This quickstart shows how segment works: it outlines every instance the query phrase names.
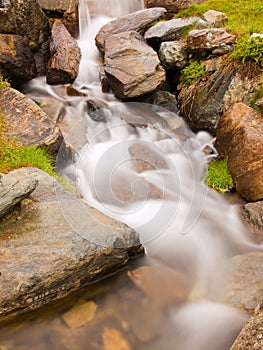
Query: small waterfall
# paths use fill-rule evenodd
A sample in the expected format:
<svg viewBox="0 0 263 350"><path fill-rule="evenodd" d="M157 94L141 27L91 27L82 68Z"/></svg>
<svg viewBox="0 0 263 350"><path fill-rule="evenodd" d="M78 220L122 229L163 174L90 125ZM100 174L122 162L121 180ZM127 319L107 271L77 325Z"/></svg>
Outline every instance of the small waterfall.
<svg viewBox="0 0 263 350"><path fill-rule="evenodd" d="M222 281L223 268L231 257L237 254L252 250L259 250L263 248L250 242L246 233L246 228L240 220L238 206L229 203L220 195L204 186L203 179L207 161L201 149L212 141L212 137L203 131L195 136L178 115L158 107L141 103L121 103L110 93L102 93L99 81L99 71L101 63L93 38L101 26L112 19L106 15L113 17L130 12L132 5L137 9L143 5L141 1L96 0L92 1L80 0L80 33L79 44L82 50L82 59L79 76L74 85L83 93L83 97L71 97L66 95L62 87L47 87L43 79L36 79L27 85L25 90L30 97L38 101L52 98L53 103L63 102L65 110L64 120L69 131L64 136L78 151L72 164L66 166L63 172L64 176L77 184L84 201L110 216L129 225L139 232L143 243L149 256L176 270L182 271L191 285L191 296L199 295L199 299L193 303L191 299L178 310L172 310L166 324L173 324L179 334L177 350L211 350L227 350L229 343L223 341L224 337L228 339L239 330L246 318L242 312L222 304L217 299L216 289ZM87 100L95 100L101 102L102 108L90 114L87 108ZM164 343L165 350L174 349L174 344L170 347ZM222 339L215 345L219 333ZM86 5L90 6L91 19ZM202 317L210 321L202 323ZM58 162L64 162L58 157Z"/></svg>

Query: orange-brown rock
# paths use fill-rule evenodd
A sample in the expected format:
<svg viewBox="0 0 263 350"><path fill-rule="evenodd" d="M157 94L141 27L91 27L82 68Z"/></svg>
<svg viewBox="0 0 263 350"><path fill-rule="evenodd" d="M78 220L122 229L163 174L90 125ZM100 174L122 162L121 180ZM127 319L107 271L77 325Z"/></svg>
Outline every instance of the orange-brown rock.
<svg viewBox="0 0 263 350"><path fill-rule="evenodd" d="M228 165L231 173L236 184L237 190L241 195L249 201L256 201L263 198L263 123L262 114L254 110L243 103L236 103L229 108L222 116L219 121L217 128L217 136L216 147L221 157L226 156L228 157Z"/></svg>
<svg viewBox="0 0 263 350"><path fill-rule="evenodd" d="M65 84L73 82L76 78L78 74L79 67L81 56L81 52L76 40L72 37L66 28L60 20L56 20L53 25L50 45L50 49L51 57L48 63L47 70L47 83L52 85Z"/></svg>

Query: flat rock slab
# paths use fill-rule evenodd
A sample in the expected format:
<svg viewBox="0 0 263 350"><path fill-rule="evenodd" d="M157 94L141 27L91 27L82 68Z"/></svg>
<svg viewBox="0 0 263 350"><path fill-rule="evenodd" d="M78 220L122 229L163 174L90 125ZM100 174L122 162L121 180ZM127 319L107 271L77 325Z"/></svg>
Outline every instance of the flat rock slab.
<svg viewBox="0 0 263 350"><path fill-rule="evenodd" d="M37 179L31 177L26 168L25 169L21 169L15 172L5 175L1 175L0 190L0 219L25 198L32 193L35 189L38 183Z"/></svg>
<svg viewBox="0 0 263 350"><path fill-rule="evenodd" d="M57 181L42 171L31 168L31 175L40 183L30 199L22 202L21 208L3 221L0 228L0 316L3 321L24 311L45 305L49 302L63 297L90 283L93 283L125 267L130 257L143 252L138 236L135 231L120 223L112 220L95 210L90 208L59 185Z"/></svg>

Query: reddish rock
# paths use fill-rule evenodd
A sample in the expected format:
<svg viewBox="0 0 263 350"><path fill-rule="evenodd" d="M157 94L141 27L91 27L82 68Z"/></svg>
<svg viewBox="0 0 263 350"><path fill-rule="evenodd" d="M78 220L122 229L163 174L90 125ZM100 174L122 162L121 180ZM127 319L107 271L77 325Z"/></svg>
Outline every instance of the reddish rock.
<svg viewBox="0 0 263 350"><path fill-rule="evenodd" d="M51 57L48 63L47 72L47 83L52 85L63 84L71 83L77 78L78 72L81 56L81 52L76 40L72 37L63 24L58 20L56 20L53 25L50 46Z"/></svg>
<svg viewBox="0 0 263 350"><path fill-rule="evenodd" d="M205 51L211 52L215 54L219 53L219 49L221 54L226 53L231 50L231 46L236 40L236 36L232 35L222 28L212 28L208 29L193 30L188 34L187 39L187 43L186 47L189 52L197 53L201 53Z"/></svg>
<svg viewBox="0 0 263 350"><path fill-rule="evenodd" d="M155 90L159 85L165 81L166 77L165 70L161 65L157 54L153 49L146 44L140 34L134 31L112 35L106 39L105 49L105 71L112 89L117 97L122 98L132 98L144 95Z"/></svg>
<svg viewBox="0 0 263 350"><path fill-rule="evenodd" d="M220 156L228 156L228 165L231 173L236 184L237 190L241 195L249 201L256 201L263 198L263 129L262 114L254 110L243 103L236 103L225 112L219 121L217 129L217 136L216 147Z"/></svg>
<svg viewBox="0 0 263 350"><path fill-rule="evenodd" d="M144 0L145 6L146 8L157 7L163 7L169 12L177 13L178 12L182 10L187 8L193 4L199 4L205 1L205 0L158 0Z"/></svg>

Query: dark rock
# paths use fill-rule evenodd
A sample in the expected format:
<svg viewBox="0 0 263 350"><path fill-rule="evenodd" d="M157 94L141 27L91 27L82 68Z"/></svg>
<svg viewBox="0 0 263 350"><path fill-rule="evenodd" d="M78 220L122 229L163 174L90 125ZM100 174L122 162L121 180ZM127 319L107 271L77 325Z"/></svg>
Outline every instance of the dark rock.
<svg viewBox="0 0 263 350"><path fill-rule="evenodd" d="M50 42L49 40L45 42L39 47L41 48L34 53L34 57L37 73L38 76L45 76L47 72L47 65L50 58Z"/></svg>
<svg viewBox="0 0 263 350"><path fill-rule="evenodd" d="M23 36L8 34L0 34L0 45L1 49L0 54L0 69L2 74L4 78L9 79L13 85L19 85L24 83L35 77L37 73L36 70L33 54L29 46L28 40L22 37Z"/></svg>
<svg viewBox="0 0 263 350"><path fill-rule="evenodd" d="M131 255L135 256L143 251L137 235L133 230L122 224L106 217L74 197L60 186L55 179L36 169L32 169L31 173L34 178L39 181L39 185L32 196L32 201L22 206L20 211L3 221L0 228L0 258L1 264L0 287L0 314L3 321L9 316L14 316L24 311L43 306L51 301L64 297L87 284L92 283L125 267ZM17 222L19 215L19 225Z"/></svg>
<svg viewBox="0 0 263 350"><path fill-rule="evenodd" d="M144 0L145 6L146 8L157 7L164 7L168 12L177 13L182 10L186 9L193 4L199 4L205 1L206 0L175 0L177 1L171 0Z"/></svg>
<svg viewBox="0 0 263 350"><path fill-rule="evenodd" d="M165 8L154 8L152 9L148 9L137 11L126 16L120 17L103 26L98 33L95 38L96 44L100 52L104 54L104 50L105 42L106 38L115 34L131 31L135 31L139 32L144 30L150 23L163 17L166 12Z"/></svg>
<svg viewBox="0 0 263 350"><path fill-rule="evenodd" d="M263 149L263 126L261 113L254 110L243 103L236 103L227 110L220 119L218 124L216 146L220 156L228 155L228 165L231 173L236 184L237 191L245 198L249 201L256 201L263 198L263 163L262 159Z"/></svg>
<svg viewBox="0 0 263 350"><path fill-rule="evenodd" d="M197 53L210 52L213 54L223 54L227 53L232 50L232 45L236 40L236 36L232 35L222 28L213 28L209 29L192 30L188 35L187 38L187 43L186 47L189 52L193 53Z"/></svg>
<svg viewBox="0 0 263 350"><path fill-rule="evenodd" d="M97 99L90 99L86 101L88 113L90 117L91 118L95 121L100 122L106 122L107 118L106 117L106 113L105 113L108 108L107 103L106 104L103 100Z"/></svg>
<svg viewBox="0 0 263 350"><path fill-rule="evenodd" d="M120 98L131 98L140 96L151 92L157 88L160 84L164 82L166 77L165 72L160 63L157 53L145 43L141 35L133 31L134 32L129 32L117 34L107 37L105 45L105 71L110 85L116 96Z"/></svg>
<svg viewBox="0 0 263 350"><path fill-rule="evenodd" d="M168 21L162 21L149 28L145 33L144 37L151 45L155 46L160 45L161 42L174 40L181 39L183 31L197 22L200 19L196 17L191 17L185 18L172 19Z"/></svg>
<svg viewBox="0 0 263 350"><path fill-rule="evenodd" d="M215 135L217 123L225 108L224 97L235 74L235 67L233 66L219 69L208 77L198 80L189 87L183 86L178 96L178 104L180 112L187 123L194 131L206 130Z"/></svg>
<svg viewBox="0 0 263 350"><path fill-rule="evenodd" d="M43 111L31 100L23 94L12 88L6 88L1 92L0 97L1 112L7 127L4 131L5 135L12 141L16 141L18 145L35 145L47 147L51 153L60 146L61 140L61 135L59 129Z"/></svg>
<svg viewBox="0 0 263 350"><path fill-rule="evenodd" d="M0 219L5 215L24 199L28 196L34 191L37 186L38 182L35 178L30 176L30 172L26 167L10 173L1 177L0 190Z"/></svg>
<svg viewBox="0 0 263 350"><path fill-rule="evenodd" d="M253 315L244 326L241 332L232 346L229 350L261 350L263 347L263 306L262 308L263 302L263 298L261 298L257 306Z"/></svg>
<svg viewBox="0 0 263 350"><path fill-rule="evenodd" d="M48 63L47 70L47 83L52 85L72 83L76 79L78 72L81 56L81 52L76 40L72 37L63 24L58 20L56 20L53 25L52 29L52 33L50 45L50 49L51 57Z"/></svg>
<svg viewBox="0 0 263 350"><path fill-rule="evenodd" d="M169 41L167 42L162 42L159 51L159 57L161 62L164 66L165 68L170 69L181 69L185 67L187 63L187 52L184 46L181 42L177 41Z"/></svg>
<svg viewBox="0 0 263 350"><path fill-rule="evenodd" d="M37 50L41 45L43 43L47 41L50 35L50 29L48 19L42 10L37 0L25 0L21 1L17 0L9 0L10 4L8 7L8 12L9 20L14 28L13 33L20 35L28 39L30 48L33 50Z"/></svg>
<svg viewBox="0 0 263 350"><path fill-rule="evenodd" d="M3 6L4 7L0 7L0 33L12 33L14 29L14 27L12 23L10 21L8 13L8 9Z"/></svg>

